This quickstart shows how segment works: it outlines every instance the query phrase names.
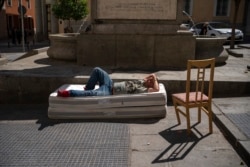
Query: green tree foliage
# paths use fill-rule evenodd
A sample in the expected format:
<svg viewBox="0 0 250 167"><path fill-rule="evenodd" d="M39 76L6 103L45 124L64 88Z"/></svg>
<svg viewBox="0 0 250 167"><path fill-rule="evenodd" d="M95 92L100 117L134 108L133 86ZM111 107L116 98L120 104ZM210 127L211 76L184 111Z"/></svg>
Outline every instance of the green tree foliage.
<svg viewBox="0 0 250 167"><path fill-rule="evenodd" d="M64 20L68 20L72 19L77 21L83 18L88 14L87 7L87 1L85 0L59 0L52 6L52 10L56 18Z"/></svg>

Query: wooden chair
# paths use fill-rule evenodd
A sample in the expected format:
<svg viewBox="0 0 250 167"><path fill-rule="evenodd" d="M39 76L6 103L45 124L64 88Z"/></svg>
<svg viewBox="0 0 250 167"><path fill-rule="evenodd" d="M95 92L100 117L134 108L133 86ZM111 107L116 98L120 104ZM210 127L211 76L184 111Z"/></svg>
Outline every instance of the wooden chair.
<svg viewBox="0 0 250 167"><path fill-rule="evenodd" d="M214 72L215 60L213 57L212 59L194 60L188 60L187 67L187 72L186 91L187 92L183 93L172 94L172 98L177 118L179 125L181 122L179 113L186 117L187 121L187 131L189 135L191 133L190 118L190 108L197 108L198 110L198 122L202 121L201 120L201 111L203 111L208 115L209 129L209 133L213 133L212 122L212 112L211 105L212 101L213 85ZM193 75L195 74L196 76ZM180 107L183 106L182 108Z"/></svg>

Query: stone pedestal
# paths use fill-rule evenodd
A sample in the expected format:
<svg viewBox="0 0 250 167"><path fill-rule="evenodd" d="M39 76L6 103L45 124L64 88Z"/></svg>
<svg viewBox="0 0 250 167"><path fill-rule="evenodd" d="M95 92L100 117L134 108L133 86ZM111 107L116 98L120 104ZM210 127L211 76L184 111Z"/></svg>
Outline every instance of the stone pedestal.
<svg viewBox="0 0 250 167"><path fill-rule="evenodd" d="M66 34L53 34L49 36L51 42L51 46L50 47L47 51L47 55L51 58L65 60L76 60L76 52L77 40L77 36L80 34L78 33L70 33Z"/></svg>
<svg viewBox="0 0 250 167"><path fill-rule="evenodd" d="M82 34L78 36L77 48L77 65L94 66L109 66L114 68L129 69L161 69L186 68L187 60L195 58L195 39L192 35L192 33L180 33L182 32L173 35L161 34L163 35L153 34L138 34L134 35L128 34Z"/></svg>
<svg viewBox="0 0 250 167"><path fill-rule="evenodd" d="M181 68L186 68L187 60L190 59L194 59L195 53L195 39L191 33L187 32L177 32L182 21L183 16L182 12L183 0L114 0L90 0L91 12L91 31L87 33L81 33L77 39L77 65L96 66L110 66L114 68L131 69L158 69Z"/></svg>

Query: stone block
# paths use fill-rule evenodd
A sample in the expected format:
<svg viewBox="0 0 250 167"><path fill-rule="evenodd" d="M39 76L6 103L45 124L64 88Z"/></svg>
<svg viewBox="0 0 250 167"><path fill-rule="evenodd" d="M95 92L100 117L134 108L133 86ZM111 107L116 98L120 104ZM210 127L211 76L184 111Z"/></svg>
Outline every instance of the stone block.
<svg viewBox="0 0 250 167"><path fill-rule="evenodd" d="M154 34L138 34L134 35L130 34L92 34L81 34L78 39L77 46L77 65L96 66L107 66L116 68L129 69L153 69L186 68L187 60L195 58L195 38L190 34L164 34L160 35Z"/></svg>
<svg viewBox="0 0 250 167"><path fill-rule="evenodd" d="M51 42L51 46L49 47L47 51L47 55L51 58L65 60L76 60L76 42L77 36L80 34L76 33L69 33L67 34L51 34L49 37Z"/></svg>
<svg viewBox="0 0 250 167"><path fill-rule="evenodd" d="M129 34L133 35L142 34L176 34L176 30L177 30L179 26L178 23L173 23L172 25L164 24L151 24L147 23L143 24L121 24L115 23L117 24L96 24L92 25L92 31L97 34Z"/></svg>
<svg viewBox="0 0 250 167"><path fill-rule="evenodd" d="M154 36L150 35L117 35L116 42L117 49L116 58L116 67L121 68L130 69L128 68L144 69L148 69L153 67L154 59Z"/></svg>
<svg viewBox="0 0 250 167"><path fill-rule="evenodd" d="M79 65L92 66L114 66L116 59L115 54L116 56L116 39L115 35L109 34L111 35L99 34L81 34L78 39L77 46L77 64Z"/></svg>
<svg viewBox="0 0 250 167"><path fill-rule="evenodd" d="M196 39L191 36L187 35L183 35L179 34L181 35L162 35L156 36L155 43L155 65L158 69L173 68L184 69L186 68L187 60L191 59L195 59L195 40Z"/></svg>

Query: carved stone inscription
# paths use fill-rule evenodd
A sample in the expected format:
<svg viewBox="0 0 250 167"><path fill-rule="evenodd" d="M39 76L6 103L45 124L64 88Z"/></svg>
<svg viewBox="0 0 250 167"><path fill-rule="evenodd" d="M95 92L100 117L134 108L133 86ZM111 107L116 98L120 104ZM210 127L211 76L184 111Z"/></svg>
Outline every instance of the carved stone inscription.
<svg viewBox="0 0 250 167"><path fill-rule="evenodd" d="M97 19L147 19L168 20L172 20L176 19L177 7L177 0L97 0Z"/></svg>

